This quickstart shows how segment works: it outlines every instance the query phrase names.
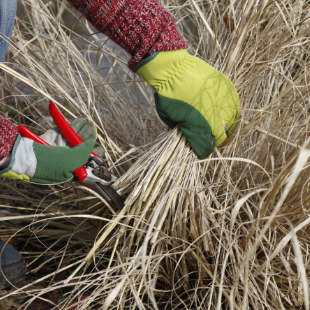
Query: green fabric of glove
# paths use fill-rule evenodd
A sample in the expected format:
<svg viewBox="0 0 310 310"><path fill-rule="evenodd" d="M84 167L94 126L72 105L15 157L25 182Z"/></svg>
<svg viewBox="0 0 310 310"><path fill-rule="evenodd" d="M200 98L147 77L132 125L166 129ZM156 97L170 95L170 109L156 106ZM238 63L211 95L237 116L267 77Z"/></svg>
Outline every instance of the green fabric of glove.
<svg viewBox="0 0 310 310"><path fill-rule="evenodd" d="M56 184L66 182L72 180L73 176L73 171L86 163L94 146L96 139L96 128L92 122L85 120L76 120L71 125L77 132L84 141L84 142L75 147L69 147L64 139L57 129L49 130L41 137L51 145L49 146L39 144L30 139L19 136L16 141L12 152L11 161L8 167L0 172L0 176L13 179L19 179L33 183L46 184Z"/></svg>
<svg viewBox="0 0 310 310"><path fill-rule="evenodd" d="M182 133L186 136L187 140L199 158L204 158L213 152L215 146L221 145L228 136L240 117L240 103L236 89L230 80L223 74L199 58L191 55L185 50L178 50L176 51L162 51L151 56L142 61L137 67L135 72L156 89L155 96L156 108L161 119L171 128L178 126Z"/></svg>

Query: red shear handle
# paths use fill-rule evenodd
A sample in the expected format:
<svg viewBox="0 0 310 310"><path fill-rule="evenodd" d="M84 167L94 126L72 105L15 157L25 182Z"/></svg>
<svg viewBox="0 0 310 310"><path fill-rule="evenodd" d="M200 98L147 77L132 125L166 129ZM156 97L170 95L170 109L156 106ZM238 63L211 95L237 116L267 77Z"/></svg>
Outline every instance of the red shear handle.
<svg viewBox="0 0 310 310"><path fill-rule="evenodd" d="M32 132L27 128L23 126L18 126L18 130L22 137L28 138L34 141L43 145L50 145L50 144ZM85 180L88 175L87 171L85 167L82 166L74 170L74 174L79 181L82 182Z"/></svg>
<svg viewBox="0 0 310 310"><path fill-rule="evenodd" d="M55 123L61 132L64 137L67 141L72 147L77 145L83 142L81 138L76 132L70 125L67 121L63 115L58 109L55 103L51 102L50 101L49 107L49 111ZM100 157L99 155L93 152L91 154L96 157Z"/></svg>
<svg viewBox="0 0 310 310"><path fill-rule="evenodd" d="M32 132L27 128L23 126L19 125L21 126L18 126L18 130L21 135L22 136L30 139L40 144L45 145L50 145L46 141L42 139L38 136Z"/></svg>
<svg viewBox="0 0 310 310"><path fill-rule="evenodd" d="M62 134L67 141L71 146L75 146L83 142L83 141L80 137L75 131L69 124L53 102L50 102L49 106L49 110L51 115L52 116L55 123L60 130Z"/></svg>

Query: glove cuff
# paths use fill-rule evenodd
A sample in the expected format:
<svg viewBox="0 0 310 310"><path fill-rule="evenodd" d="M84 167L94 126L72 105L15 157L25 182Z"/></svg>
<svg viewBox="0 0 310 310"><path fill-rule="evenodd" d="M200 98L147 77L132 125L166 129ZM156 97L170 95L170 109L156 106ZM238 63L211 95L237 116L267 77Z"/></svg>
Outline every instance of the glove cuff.
<svg viewBox="0 0 310 310"><path fill-rule="evenodd" d="M173 51L163 51L156 53L148 57L143 60L137 65L135 69L136 73L152 86L158 91L169 81L169 83L173 82L176 78L181 79L185 75L185 71L192 66L192 56L184 49Z"/></svg>
<svg viewBox="0 0 310 310"><path fill-rule="evenodd" d="M31 180L29 179L31 178L27 175L25 173L27 169L26 167L22 167L25 165L21 165L21 162L19 162L19 158L17 158L17 153L19 153L18 157L19 156L25 156L25 152L23 149L21 152L17 152L21 145L22 139L22 138L19 134L15 142L11 155L11 160L8 166L0 171L0 176L4 178L13 179L17 179L27 181ZM33 142L31 140L27 139L31 142ZM22 161L22 162L26 161L27 162L26 160ZM22 147L24 149L23 144Z"/></svg>

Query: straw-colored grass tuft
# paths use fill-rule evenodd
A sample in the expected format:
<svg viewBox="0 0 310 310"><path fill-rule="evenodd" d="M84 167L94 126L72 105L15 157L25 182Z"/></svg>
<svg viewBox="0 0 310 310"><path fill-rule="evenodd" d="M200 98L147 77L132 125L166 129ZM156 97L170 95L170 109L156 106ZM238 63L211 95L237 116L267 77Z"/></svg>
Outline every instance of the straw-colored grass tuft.
<svg viewBox="0 0 310 310"><path fill-rule="evenodd" d="M104 149L107 162L118 179L114 186L126 199L124 209L117 214L93 191L77 183L47 187L0 180L1 237L16 246L25 256L28 271L26 281L20 287L3 293L0 300L6 309L174 309L309 309L310 235L309 141L310 55L310 3L302 0L254 1L181 1L171 0L162 2L175 17L179 28L190 44L191 53L199 56L229 76L237 87L242 106L242 118L230 142L205 160L198 160L177 130L168 131L157 118L150 88L126 68L127 55L82 20L80 15L63 1L22 0L7 64L0 64L0 68L5 72L2 79L1 114L40 133L52 126L47 110L48 99L55 101L69 119L84 117L92 119L97 124L100 146Z"/></svg>

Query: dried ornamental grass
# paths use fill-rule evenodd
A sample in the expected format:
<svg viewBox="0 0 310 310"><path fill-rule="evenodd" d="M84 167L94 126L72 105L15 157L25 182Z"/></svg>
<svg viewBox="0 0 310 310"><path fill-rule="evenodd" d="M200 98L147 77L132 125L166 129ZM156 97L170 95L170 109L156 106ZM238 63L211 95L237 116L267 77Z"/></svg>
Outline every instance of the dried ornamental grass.
<svg viewBox="0 0 310 310"><path fill-rule="evenodd" d="M117 215L93 192L78 184L48 187L1 181L0 198L3 211L1 235L22 248L28 264L27 283L18 289L5 293L0 302L7 302L19 298L20 309L30 309L42 301L50 309L309 309L309 164L309 4L304 1L163 1L164 5L173 13L181 30L191 45L191 51L230 76L237 87L242 105L242 118L231 142L205 160L198 160L177 130L167 132L157 118L151 101L151 92L141 80L126 70L127 56L87 25L76 27L81 16L61 2L22 0L26 10L18 17L9 63L0 65L4 72L2 110L15 121L42 131L51 125L46 113L47 97L60 105L69 119L76 117L90 117L98 127L100 144L105 150L107 160L114 174L120 177L114 186L126 199L125 208Z"/></svg>

